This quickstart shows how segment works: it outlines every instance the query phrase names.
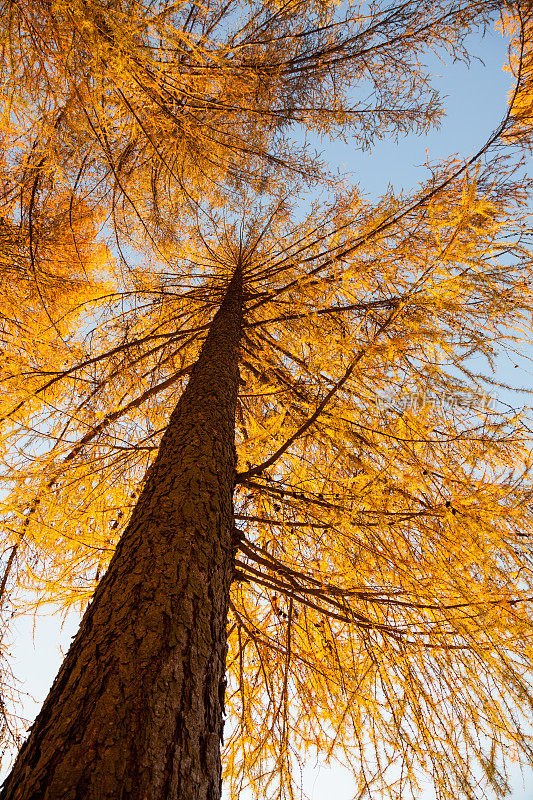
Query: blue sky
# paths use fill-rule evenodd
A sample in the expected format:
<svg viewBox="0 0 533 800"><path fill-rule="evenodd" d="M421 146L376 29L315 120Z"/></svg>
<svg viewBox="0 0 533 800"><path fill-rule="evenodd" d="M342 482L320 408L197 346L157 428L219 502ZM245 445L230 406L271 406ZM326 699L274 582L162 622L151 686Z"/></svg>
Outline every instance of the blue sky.
<svg viewBox="0 0 533 800"><path fill-rule="evenodd" d="M506 57L506 43L500 35L490 32L484 37L472 37L471 51L485 61L485 65L474 60L469 67L463 64L445 65L433 60L432 65L437 78L434 84L448 97L445 102L447 115L440 129L425 137L410 136L396 143L388 141L378 143L371 152L361 153L346 144L325 142L316 146L323 149L328 159L352 175L354 181L364 190L375 196L385 191L390 182L396 190L412 188L425 177L424 163L428 157L433 160L456 153L466 157L475 152L501 120L505 112L507 95L510 85L510 76L501 69ZM19 619L14 626L12 640L13 668L20 681L19 687L22 692L20 712L30 721L35 715L51 684L77 626L77 617L71 614L63 624L58 615L52 615L52 608L34 618ZM311 760L304 771L304 788L311 800L349 800L354 792L348 773L340 769L318 768ZM500 379L506 382L533 388L532 376L520 367L515 370L513 364L502 361ZM512 773L513 792L511 800L533 800L533 771L529 770L524 775L529 788L523 788L519 772L516 768ZM434 796L429 786L421 798L428 800Z"/></svg>

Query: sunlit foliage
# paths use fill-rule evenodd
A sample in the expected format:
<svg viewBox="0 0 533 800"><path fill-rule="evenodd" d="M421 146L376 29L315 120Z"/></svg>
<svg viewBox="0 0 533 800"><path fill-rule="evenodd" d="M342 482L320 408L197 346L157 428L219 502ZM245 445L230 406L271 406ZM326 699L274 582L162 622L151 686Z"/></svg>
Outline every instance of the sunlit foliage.
<svg viewBox="0 0 533 800"><path fill-rule="evenodd" d="M5 616L49 599L63 607L86 605L110 557L236 264L243 267L246 307L236 434L239 462L234 510L239 550L229 629L226 766L228 788L235 798L248 785L260 796L292 797L295 765L311 751L352 765L355 795L386 788L394 798L429 774L440 798L474 797L486 783L503 793L507 784L502 755L533 760L532 743L519 712L533 708L531 586L533 582L530 430L526 416L487 403L485 393L500 384L493 369L498 352L519 348L531 332L533 277L529 245L528 184L505 157L517 144L516 126L526 117L528 9L517 7L506 21L517 84L507 118L468 164L453 159L432 168L429 180L410 195L388 194L373 203L328 176L320 162L287 138L291 127L348 136L363 147L378 136L428 128L441 114L416 50L444 46L458 57L469 25L486 23L494 6L416 3L338 7L331 4L116 4L6 3L3 16L5 215L0 227L0 273L15 305L6 307L2 458L5 491L2 497L4 568L0 591ZM294 198L306 183L320 186L323 199L305 213Z"/></svg>

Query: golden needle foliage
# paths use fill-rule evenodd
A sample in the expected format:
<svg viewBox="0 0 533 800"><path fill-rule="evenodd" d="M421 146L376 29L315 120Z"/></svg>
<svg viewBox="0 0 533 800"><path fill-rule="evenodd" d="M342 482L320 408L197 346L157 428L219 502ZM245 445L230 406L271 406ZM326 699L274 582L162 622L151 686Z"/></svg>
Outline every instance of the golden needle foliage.
<svg viewBox="0 0 533 800"><path fill-rule="evenodd" d="M0 586L5 615L44 600L85 606L106 566L235 266L243 266L246 307L236 432L239 466L234 511L239 545L229 630L226 771L232 797L249 785L258 796L292 797L294 765L310 750L351 764L358 796L381 788L398 797L429 773L441 798L474 797L485 782L503 794L506 784L502 755L533 760L532 744L519 712L533 708L531 587L533 582L530 430L526 416L486 406L482 393L499 383L489 370L501 348L519 348L531 332L533 271L528 243L527 182L518 180L504 157L527 98L527 10L519 9L515 30L518 83L509 116L468 166L452 160L434 168L429 181L410 196L390 193L373 204L346 187L305 214L287 201L298 180L321 180L321 166L284 137L290 123L333 134L340 128L363 144L382 132L425 128L440 113L415 50L445 45L457 55L467 26L486 19L492 7L407 3L399 7L320 4L115 4L6 3L4 22L5 217L1 225L0 274L25 312L7 309L1 453L6 490L1 500L5 569ZM366 97L354 100L353 86L365 82ZM39 72L37 88L30 90L29 76ZM416 396L414 409L401 401Z"/></svg>

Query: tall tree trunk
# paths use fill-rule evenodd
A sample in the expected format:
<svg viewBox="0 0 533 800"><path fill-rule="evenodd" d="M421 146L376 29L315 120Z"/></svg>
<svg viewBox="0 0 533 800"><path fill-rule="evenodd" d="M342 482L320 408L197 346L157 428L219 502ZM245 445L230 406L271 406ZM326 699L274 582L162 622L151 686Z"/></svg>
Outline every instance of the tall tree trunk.
<svg viewBox="0 0 533 800"><path fill-rule="evenodd" d="M242 280L239 268L233 277L184 392L173 413L141 495L104 578L99 585L56 680L1 792L1 800L217 800L221 790L220 746L223 726L227 608L234 563L232 496L236 463L234 425L239 375L238 354L242 317Z"/></svg>

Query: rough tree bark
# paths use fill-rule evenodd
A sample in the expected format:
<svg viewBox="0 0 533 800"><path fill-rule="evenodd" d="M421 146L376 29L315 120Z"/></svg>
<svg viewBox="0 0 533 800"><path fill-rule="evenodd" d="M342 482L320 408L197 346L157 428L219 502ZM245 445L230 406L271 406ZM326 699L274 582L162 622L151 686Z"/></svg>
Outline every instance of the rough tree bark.
<svg viewBox="0 0 533 800"><path fill-rule="evenodd" d="M221 790L220 746L223 726L227 608L234 561L232 497L236 464L234 425L239 375L238 354L242 317L242 276L237 268L185 389L172 416L140 497L107 572L85 614L78 633L0 795L5 800L217 800Z"/></svg>

